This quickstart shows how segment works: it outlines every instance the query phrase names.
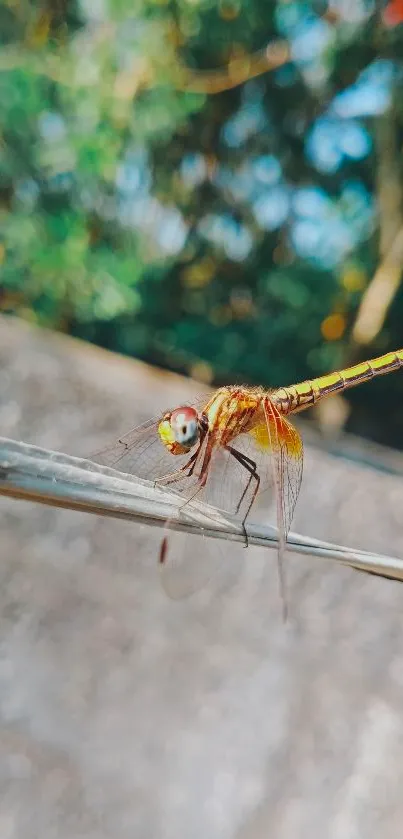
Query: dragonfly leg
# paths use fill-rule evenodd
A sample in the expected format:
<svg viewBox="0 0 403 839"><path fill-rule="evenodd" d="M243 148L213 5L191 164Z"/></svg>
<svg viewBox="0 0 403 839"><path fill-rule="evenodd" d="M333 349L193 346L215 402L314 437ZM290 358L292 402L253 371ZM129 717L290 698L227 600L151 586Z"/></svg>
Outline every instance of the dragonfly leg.
<svg viewBox="0 0 403 839"><path fill-rule="evenodd" d="M206 427L206 430L202 431L197 449L187 462L177 472L167 476L154 482L156 484L161 483L162 485L171 483L183 477L183 473L189 470L185 477L190 477L192 476L198 460L208 430ZM161 541L159 556L159 564L162 565L165 563L168 549L168 540L166 534ZM191 500L196 496L202 487L201 483L199 479L196 491L180 508L180 511Z"/></svg>
<svg viewBox="0 0 403 839"><path fill-rule="evenodd" d="M196 463L197 458L199 453L199 448L186 463L178 470L169 474L156 479L153 484L157 486L161 484L161 486L176 482L178 480L183 477L185 472L189 469L188 474L184 477L190 477L193 473Z"/></svg>
<svg viewBox="0 0 403 839"><path fill-rule="evenodd" d="M208 468L211 458L213 443L211 439L206 441L207 443L199 476L197 480L195 492L189 497L186 500L180 509L183 509L187 504L193 500L204 487L207 481L208 473ZM190 470L188 476L192 475L199 455L200 454L202 445L206 435L204 434L197 451L194 456L194 461Z"/></svg>
<svg viewBox="0 0 403 839"><path fill-rule="evenodd" d="M246 548L248 545L248 540L245 523L257 495L260 484L260 476L257 471L256 466L256 462L241 452L231 446L227 445L225 448L246 470L249 474L249 478L237 505L236 512L240 510L242 503L251 484L252 480L255 480L255 485L251 499L249 503L244 517L242 521L242 526L244 531L245 543Z"/></svg>

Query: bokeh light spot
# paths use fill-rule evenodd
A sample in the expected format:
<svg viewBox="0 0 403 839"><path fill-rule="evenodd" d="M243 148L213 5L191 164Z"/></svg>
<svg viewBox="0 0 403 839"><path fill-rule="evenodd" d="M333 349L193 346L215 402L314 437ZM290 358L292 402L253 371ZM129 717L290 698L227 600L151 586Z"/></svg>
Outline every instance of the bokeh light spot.
<svg viewBox="0 0 403 839"><path fill-rule="evenodd" d="M321 325L321 332L326 341L334 341L340 339L344 333L346 326L346 321L344 316L339 313L334 313L325 318Z"/></svg>
<svg viewBox="0 0 403 839"><path fill-rule="evenodd" d="M365 287L367 279L365 272L357 267L351 266L345 269L341 278L342 284L348 292L352 293L361 291Z"/></svg>
<svg viewBox="0 0 403 839"><path fill-rule="evenodd" d="M208 384L212 382L214 375L213 369L209 363L203 361L199 361L191 365L189 372L192 378L203 383Z"/></svg>

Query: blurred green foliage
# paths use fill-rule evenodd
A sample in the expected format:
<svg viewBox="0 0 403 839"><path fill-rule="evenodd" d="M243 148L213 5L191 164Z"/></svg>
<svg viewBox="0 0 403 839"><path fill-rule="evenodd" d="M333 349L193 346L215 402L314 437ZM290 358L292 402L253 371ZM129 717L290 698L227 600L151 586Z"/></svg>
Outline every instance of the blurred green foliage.
<svg viewBox="0 0 403 839"><path fill-rule="evenodd" d="M390 119L398 150L394 165L400 173L403 10L396 0L388 4L327 2L208 0L56 0L33 4L25 0L0 0L0 299L1 309L210 382L243 381L275 385L319 374L356 357L350 335L361 299L379 261L378 173L381 151L375 131L380 120ZM403 383L391 378L353 395L352 428L399 444L402 415ZM376 337L360 354L374 355L403 344L403 294L398 294ZM252 79L256 51L269 48L278 57L273 68ZM212 67L223 80L221 93L212 95ZM383 400L388 399L388 423L384 422ZM245 82L235 85L237 71Z"/></svg>

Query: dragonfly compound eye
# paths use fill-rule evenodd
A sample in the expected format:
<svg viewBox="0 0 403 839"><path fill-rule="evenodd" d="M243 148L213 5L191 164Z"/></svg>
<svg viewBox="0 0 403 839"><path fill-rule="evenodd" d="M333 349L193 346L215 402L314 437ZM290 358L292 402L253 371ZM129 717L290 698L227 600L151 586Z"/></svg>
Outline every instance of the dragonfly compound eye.
<svg viewBox="0 0 403 839"><path fill-rule="evenodd" d="M184 448L190 450L197 442L199 438L199 428L198 415L196 409L186 407L177 409L171 413L170 423L175 441Z"/></svg>

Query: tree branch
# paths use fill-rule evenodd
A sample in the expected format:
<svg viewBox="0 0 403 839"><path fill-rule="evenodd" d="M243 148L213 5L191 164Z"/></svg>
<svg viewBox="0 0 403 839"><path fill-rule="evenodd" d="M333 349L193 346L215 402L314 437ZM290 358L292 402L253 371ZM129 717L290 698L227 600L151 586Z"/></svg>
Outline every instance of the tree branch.
<svg viewBox="0 0 403 839"><path fill-rule="evenodd" d="M394 107L377 119L375 135L378 154L377 189L379 216L379 241L380 263L361 300L352 332L352 340L357 345L368 345L373 341L383 327L389 309L401 282L403 255L402 195L399 159L399 151L397 147L397 131Z"/></svg>
<svg viewBox="0 0 403 839"><path fill-rule="evenodd" d="M263 49L258 51L251 55L247 55L231 60L225 68L207 71L193 71L188 68L183 67L175 84L178 88L192 92L204 93L208 95L217 94L233 88L249 80L281 66L290 61L290 49L287 41L279 39L271 42Z"/></svg>
<svg viewBox="0 0 403 839"><path fill-rule="evenodd" d="M0 495L42 503L47 505L129 520L163 528L168 518L172 529L242 543L244 539L243 527L236 520L216 509L194 500L183 508L183 499L173 492L157 487L152 484L91 462L0 437ZM339 546L291 533L287 540L290 551L334 561L365 571L395 579L403 579L403 560ZM277 529L252 523L247 526L249 544L278 549Z"/></svg>

